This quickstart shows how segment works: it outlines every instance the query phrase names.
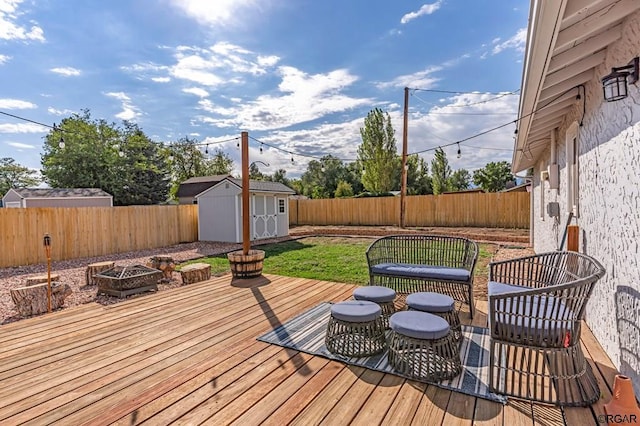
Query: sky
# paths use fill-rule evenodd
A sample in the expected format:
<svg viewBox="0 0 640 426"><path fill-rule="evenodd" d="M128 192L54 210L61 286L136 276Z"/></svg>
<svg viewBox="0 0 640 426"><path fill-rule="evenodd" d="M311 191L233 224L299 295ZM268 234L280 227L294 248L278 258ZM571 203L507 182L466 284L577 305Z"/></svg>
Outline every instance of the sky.
<svg viewBox="0 0 640 426"><path fill-rule="evenodd" d="M530 2L523 0L433 0L429 2L409 0L106 0L0 0L0 157L10 157L23 166L40 170L44 137L51 129L35 123L50 126L87 108L93 117L121 125L123 120L135 121L154 142L172 143L186 136L197 139L210 154L219 148L233 159L238 174L241 156L235 139L245 130L250 134L250 157L266 175L285 168L288 177L300 177L309 161L330 154L348 162L355 161L366 114L377 107L391 114L399 154L402 150L404 88L409 87L408 153L419 155L430 163L435 148L442 145L453 171L462 168L473 171L492 161L511 161ZM504 126L479 137L474 136L499 126Z"/></svg>

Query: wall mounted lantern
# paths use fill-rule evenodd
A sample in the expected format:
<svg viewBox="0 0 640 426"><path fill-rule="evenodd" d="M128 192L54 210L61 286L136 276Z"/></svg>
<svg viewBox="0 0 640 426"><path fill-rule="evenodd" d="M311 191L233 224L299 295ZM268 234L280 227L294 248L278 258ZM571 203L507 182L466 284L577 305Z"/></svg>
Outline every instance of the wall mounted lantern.
<svg viewBox="0 0 640 426"><path fill-rule="evenodd" d="M637 82L640 76L639 69L639 57L635 57L628 65L621 67L613 67L611 73L602 78L603 93L605 101L610 102L620 100L626 98L628 95L628 85L629 83L633 84Z"/></svg>

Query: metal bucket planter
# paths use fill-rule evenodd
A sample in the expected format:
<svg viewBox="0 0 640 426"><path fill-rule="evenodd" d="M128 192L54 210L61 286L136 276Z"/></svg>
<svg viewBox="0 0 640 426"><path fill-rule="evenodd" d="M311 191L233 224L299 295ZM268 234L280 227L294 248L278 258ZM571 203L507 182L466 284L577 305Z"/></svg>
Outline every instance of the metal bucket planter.
<svg viewBox="0 0 640 426"><path fill-rule="evenodd" d="M260 276L262 273L265 254L264 250L249 250L246 256L241 250L228 253L227 256L230 263L230 266L233 277L238 278L251 278Z"/></svg>

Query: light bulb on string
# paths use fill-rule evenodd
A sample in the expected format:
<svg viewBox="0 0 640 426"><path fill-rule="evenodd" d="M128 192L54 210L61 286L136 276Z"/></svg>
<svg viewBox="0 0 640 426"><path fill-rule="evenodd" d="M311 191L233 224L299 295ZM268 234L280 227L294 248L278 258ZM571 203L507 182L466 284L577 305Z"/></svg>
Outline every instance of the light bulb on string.
<svg viewBox="0 0 640 426"><path fill-rule="evenodd" d="M207 144L205 148L205 154L208 154L209 153L208 146L210 145Z"/></svg>
<svg viewBox="0 0 640 426"><path fill-rule="evenodd" d="M291 162L292 164L295 163L293 155L291 157Z"/></svg>
<svg viewBox="0 0 640 426"><path fill-rule="evenodd" d="M236 146L239 150L240 146L240 141L238 141L236 145Z"/></svg>
<svg viewBox="0 0 640 426"><path fill-rule="evenodd" d="M58 145L60 149L64 149L65 147L65 142L63 137L61 135Z"/></svg>
<svg viewBox="0 0 640 426"><path fill-rule="evenodd" d="M263 151L263 145L261 142L259 149L259 150L262 155Z"/></svg>
<svg viewBox="0 0 640 426"><path fill-rule="evenodd" d="M460 145L461 144L457 143L458 147L457 152L457 158L460 158L461 156L461 150Z"/></svg>

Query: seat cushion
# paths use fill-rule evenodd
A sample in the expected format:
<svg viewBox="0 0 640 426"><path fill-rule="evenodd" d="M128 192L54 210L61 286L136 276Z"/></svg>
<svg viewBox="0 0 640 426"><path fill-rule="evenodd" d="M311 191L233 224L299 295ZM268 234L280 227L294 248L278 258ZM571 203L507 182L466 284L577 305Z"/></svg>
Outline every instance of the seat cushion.
<svg viewBox="0 0 640 426"><path fill-rule="evenodd" d="M462 268L455 268L442 266L438 266L403 263L380 263L371 267L371 272L377 274L412 277L424 279L443 280L448 280L466 282L470 280L470 271Z"/></svg>
<svg viewBox="0 0 640 426"><path fill-rule="evenodd" d="M408 307L419 311L439 313L454 311L454 299L450 296L434 292L418 292L407 295L406 302Z"/></svg>
<svg viewBox="0 0 640 426"><path fill-rule="evenodd" d="M354 300L352 301L345 301L334 304L331 308L331 315L335 318L347 322L365 322L372 321L381 316L381 307L375 302Z"/></svg>
<svg viewBox="0 0 640 426"><path fill-rule="evenodd" d="M362 286L354 290L353 295L354 299L359 300L366 300L378 303L382 303L393 302L396 297L396 292L392 289L387 287L379 286Z"/></svg>
<svg viewBox="0 0 640 426"><path fill-rule="evenodd" d="M419 311L402 311L393 314L389 320L390 328L395 332L402 335L417 339L431 340L445 337L449 332L449 325L446 320L433 314Z"/></svg>
<svg viewBox="0 0 640 426"><path fill-rule="evenodd" d="M488 293L491 303L491 296L511 294L512 298L498 300L497 312L495 318L489 318L491 329L501 335L511 335L516 339L527 339L540 337L558 342L563 341L567 332L573 328L574 314L569 307L565 305L561 299L552 295L542 294L519 296L517 294L532 288L496 282L488 282Z"/></svg>

